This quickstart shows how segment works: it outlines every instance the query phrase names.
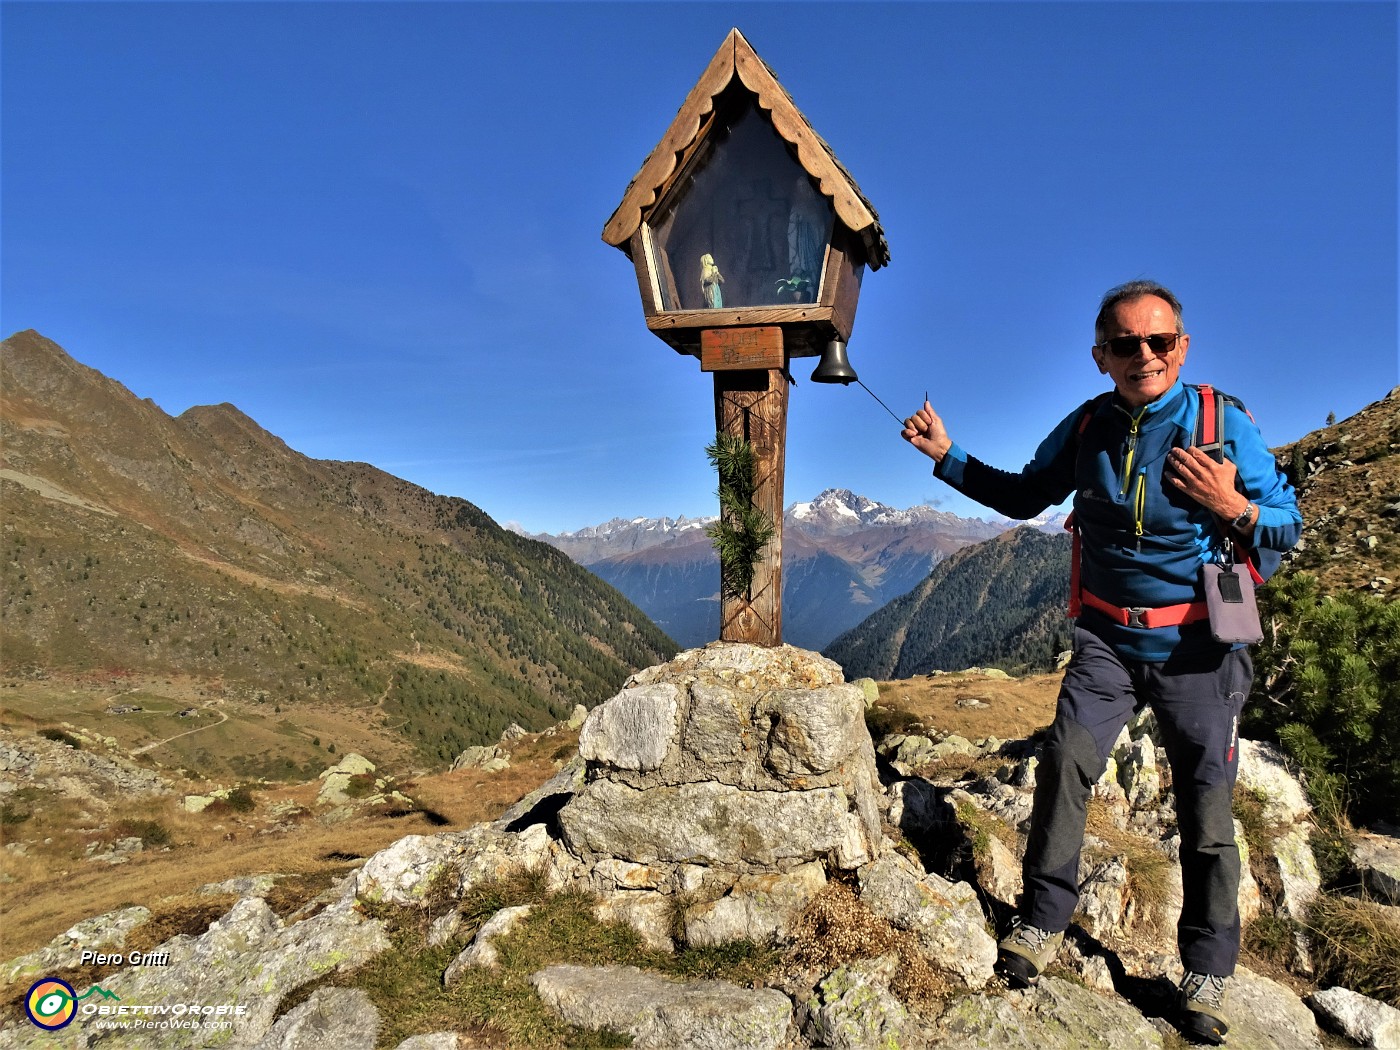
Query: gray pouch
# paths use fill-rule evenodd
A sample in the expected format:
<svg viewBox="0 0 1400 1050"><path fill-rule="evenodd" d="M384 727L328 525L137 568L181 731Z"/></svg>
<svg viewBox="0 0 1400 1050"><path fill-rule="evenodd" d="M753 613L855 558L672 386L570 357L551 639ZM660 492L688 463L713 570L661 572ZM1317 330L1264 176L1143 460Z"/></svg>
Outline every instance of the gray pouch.
<svg viewBox="0 0 1400 1050"><path fill-rule="evenodd" d="M1216 641L1224 643L1256 643L1262 641L1263 633L1256 600L1254 583L1247 564L1238 562L1229 565L1212 562L1202 565L1202 579L1209 616L1210 632Z"/></svg>

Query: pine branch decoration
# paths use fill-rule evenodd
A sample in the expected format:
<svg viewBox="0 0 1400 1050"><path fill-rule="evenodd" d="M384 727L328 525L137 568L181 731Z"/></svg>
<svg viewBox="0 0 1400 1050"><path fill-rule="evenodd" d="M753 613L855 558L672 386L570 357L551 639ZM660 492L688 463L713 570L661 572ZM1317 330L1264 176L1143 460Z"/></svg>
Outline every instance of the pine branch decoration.
<svg viewBox="0 0 1400 1050"><path fill-rule="evenodd" d="M762 550L774 537L776 530L773 519L753 503L756 486L756 467L752 445L741 437L720 433L705 451L719 477L720 520L705 529L720 559L722 594L729 598L748 598Z"/></svg>

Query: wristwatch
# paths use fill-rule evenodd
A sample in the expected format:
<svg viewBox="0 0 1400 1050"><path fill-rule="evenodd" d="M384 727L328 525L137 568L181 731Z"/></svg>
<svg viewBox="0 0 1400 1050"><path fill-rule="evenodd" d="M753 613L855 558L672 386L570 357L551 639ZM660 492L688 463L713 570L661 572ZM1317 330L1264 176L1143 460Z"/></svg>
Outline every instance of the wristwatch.
<svg viewBox="0 0 1400 1050"><path fill-rule="evenodd" d="M1230 523L1230 527L1234 530L1240 532L1244 532L1249 526L1255 512L1255 504L1247 502L1245 509L1236 517Z"/></svg>

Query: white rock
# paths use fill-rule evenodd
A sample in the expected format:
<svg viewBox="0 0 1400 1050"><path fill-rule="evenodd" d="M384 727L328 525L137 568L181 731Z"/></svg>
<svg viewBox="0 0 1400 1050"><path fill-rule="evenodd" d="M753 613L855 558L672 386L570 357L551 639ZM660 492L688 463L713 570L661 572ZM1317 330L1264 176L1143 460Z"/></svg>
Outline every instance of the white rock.
<svg viewBox="0 0 1400 1050"><path fill-rule="evenodd" d="M835 854L840 865L857 866L868 855L860 820L848 810L848 799L840 788L821 788L804 791L747 791L724 784L697 783L640 790L604 779L590 784L561 811L559 819L565 843L577 855L611 856L645 865L660 862L771 869Z"/></svg>
<svg viewBox="0 0 1400 1050"><path fill-rule="evenodd" d="M950 883L933 874L923 874L904 856L892 852L858 870L860 900L875 913L898 928L913 931L932 964L957 976L971 988L981 988L991 979L997 944L988 932L974 889L965 883Z"/></svg>
<svg viewBox="0 0 1400 1050"><path fill-rule="evenodd" d="M1308 997L1308 1003L1334 1027L1349 1039L1361 1046L1386 1050L1400 1047L1400 1011L1387 1004L1342 987L1332 987L1314 993Z"/></svg>
<svg viewBox="0 0 1400 1050"><path fill-rule="evenodd" d="M449 988L458 981L462 972L467 968L478 967L495 968L499 962L499 953L494 944L495 940L508 934L533 911L531 904L502 908L481 927L468 945L449 965L444 973L443 984Z"/></svg>
<svg viewBox="0 0 1400 1050"><path fill-rule="evenodd" d="M1285 824L1296 823L1311 814L1311 807L1299 782L1289 770L1283 753L1270 744L1240 738L1239 743L1238 784L1258 798L1264 806L1264 820Z"/></svg>
<svg viewBox="0 0 1400 1050"><path fill-rule="evenodd" d="M675 684L662 683L625 689L590 713L580 732L579 750L584 759L618 769L646 771L659 768L664 761L670 744L678 729L680 712L679 691Z"/></svg>
<svg viewBox="0 0 1400 1050"><path fill-rule="evenodd" d="M739 940L763 942L789 940L796 920L827 883L824 865L814 861L782 874L745 875L739 878L727 896L716 901L695 905L688 910L685 919L686 941L693 946L712 946Z"/></svg>
<svg viewBox="0 0 1400 1050"><path fill-rule="evenodd" d="M372 1050L376 1046L380 1022L379 1013L366 993L356 988L325 987L318 989L305 1001L280 1018L264 1038L256 1045L255 1050Z"/></svg>
<svg viewBox="0 0 1400 1050"><path fill-rule="evenodd" d="M592 1030L605 1028L632 1034L634 1050L779 1050L786 1045L792 1011L789 999L775 989L743 989L721 981L704 981L676 984L632 967L552 966L530 977L543 1002L568 1022Z"/></svg>

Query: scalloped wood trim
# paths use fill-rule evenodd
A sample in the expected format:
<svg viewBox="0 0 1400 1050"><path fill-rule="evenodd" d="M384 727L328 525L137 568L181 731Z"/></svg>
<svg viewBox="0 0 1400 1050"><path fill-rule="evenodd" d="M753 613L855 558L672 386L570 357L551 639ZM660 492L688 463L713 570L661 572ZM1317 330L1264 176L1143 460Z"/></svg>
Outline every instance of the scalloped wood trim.
<svg viewBox="0 0 1400 1050"><path fill-rule="evenodd" d="M625 191L623 198L603 229L602 240L626 251L647 210L657 202L659 192L675 172L680 156L693 144L706 116L714 110L714 100L736 76L756 97L779 135L795 149L800 163L829 199L842 223L860 235L869 253L869 264L873 270L888 262L886 242L876 214L830 148L812 128L778 80L737 28L732 30L682 104L675 119Z"/></svg>
<svg viewBox="0 0 1400 1050"><path fill-rule="evenodd" d="M713 110L715 99L734 78L734 52L736 37L741 39L737 29L733 29L713 57L702 75L686 97L672 123L629 184L621 202L604 227L602 237L605 242L624 249L632 235L641 225L643 213L657 201L659 189L676 170L679 157L696 138L704 118Z"/></svg>
<svg viewBox="0 0 1400 1050"><path fill-rule="evenodd" d="M760 107L768 112L777 133L796 149L800 163L810 176L818 182L820 191L832 201L838 216L847 227L859 234L879 221L863 200L849 175L838 163L828 145L816 133L769 68L760 58L741 34L736 41L735 62L741 83L757 96Z"/></svg>

